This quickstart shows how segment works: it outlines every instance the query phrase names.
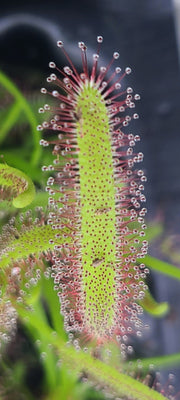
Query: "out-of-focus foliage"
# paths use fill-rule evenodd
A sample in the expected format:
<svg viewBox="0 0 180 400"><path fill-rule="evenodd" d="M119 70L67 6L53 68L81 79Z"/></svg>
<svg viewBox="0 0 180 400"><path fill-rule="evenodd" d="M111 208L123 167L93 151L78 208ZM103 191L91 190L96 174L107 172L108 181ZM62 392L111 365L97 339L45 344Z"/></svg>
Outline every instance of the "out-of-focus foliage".
<svg viewBox="0 0 180 400"><path fill-rule="evenodd" d="M83 341L84 352L80 347L78 340L65 332L63 318L60 313L60 306L58 296L52 281L53 233L51 227L47 224L48 208L48 196L45 190L45 183L46 177L42 174L41 167L53 163L51 151L42 151L39 145L40 133L35 127L41 122L41 115L37 116L37 109L41 104L38 95L35 103L28 102L16 85L0 71L0 137L1 153L4 157L0 166L1 201L0 206L0 225L2 231L0 245L0 265L1 295L2 299L0 305L0 335L2 343L1 350L2 356L0 362L0 395L3 400L34 400L38 398L45 400L103 400L105 391L108 398L115 398L141 400L161 400L164 396L151 389L136 379L123 372L129 370L121 358L119 347L111 344L98 353L99 349L95 349L93 342ZM22 200L20 208L6 201L11 196L17 200L19 193L12 188L14 183L14 176L19 176L28 182L25 191L29 184L33 192L29 204ZM176 279L180 277L179 269L148 256L144 259L148 266L164 273ZM149 293L141 305L154 316L163 316L168 310L167 303L157 304ZM163 358L154 358L142 362L146 372L148 362L163 367ZM161 232L161 227L157 225L148 230L147 236L150 240ZM178 355L166 357L166 364L180 361ZM11 181L7 187L8 178L3 176L4 170L11 172ZM137 360L130 366L136 370ZM33 200L34 191L32 181L36 187L36 194ZM35 369L36 377L32 374ZM20 210L21 205L25 213Z"/></svg>

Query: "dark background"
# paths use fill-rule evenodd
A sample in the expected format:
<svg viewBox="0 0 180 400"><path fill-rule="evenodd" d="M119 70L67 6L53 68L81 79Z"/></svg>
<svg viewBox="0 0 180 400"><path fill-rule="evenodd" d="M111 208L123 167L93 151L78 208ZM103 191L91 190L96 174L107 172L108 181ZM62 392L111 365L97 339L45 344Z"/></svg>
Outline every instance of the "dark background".
<svg viewBox="0 0 180 400"><path fill-rule="evenodd" d="M120 67L131 66L134 72L127 79L128 86L132 85L136 92L141 93L141 100L138 104L137 110L141 118L137 121L134 128L136 132L141 134L141 143L139 148L144 152L144 166L148 179L146 189L149 224L155 218L160 218L164 225L164 236L171 235L176 235L176 247L180 250L180 95L179 67L178 58L178 46L175 25L175 19L176 13L170 0L104 0L68 1L29 2L3 2L0 7L0 68L13 79L20 88L26 92L35 90L43 86L48 68L48 62L54 60L60 65L65 62L60 51L56 46L56 41L60 39L64 41L67 51L71 53L74 62L78 65L80 60L77 42L83 40L87 45L90 52L96 52L96 35L103 35L104 41L101 52L103 59L108 61L114 51L120 51ZM179 310L180 298L180 283L160 275L152 273L151 287L157 299L170 301L171 307L171 312L169 316L159 321L148 319L152 329L150 334L146 336L142 355L152 356L156 354L166 354L180 351L180 314ZM150 254L169 260L162 255L158 246L151 245ZM180 373L176 371L177 378Z"/></svg>

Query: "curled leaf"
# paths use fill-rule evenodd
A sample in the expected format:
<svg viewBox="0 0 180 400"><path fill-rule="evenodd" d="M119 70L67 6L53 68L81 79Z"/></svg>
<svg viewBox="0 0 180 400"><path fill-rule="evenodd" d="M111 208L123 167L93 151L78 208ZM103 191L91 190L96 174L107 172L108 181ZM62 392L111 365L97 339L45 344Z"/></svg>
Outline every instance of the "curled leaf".
<svg viewBox="0 0 180 400"><path fill-rule="evenodd" d="M22 208L30 204L34 198L35 194L35 188L33 183L31 179L25 174L21 171L10 166L6 164L0 164L0 182L1 196L1 200L9 200L13 199L12 203L13 203L14 207L18 208Z"/></svg>

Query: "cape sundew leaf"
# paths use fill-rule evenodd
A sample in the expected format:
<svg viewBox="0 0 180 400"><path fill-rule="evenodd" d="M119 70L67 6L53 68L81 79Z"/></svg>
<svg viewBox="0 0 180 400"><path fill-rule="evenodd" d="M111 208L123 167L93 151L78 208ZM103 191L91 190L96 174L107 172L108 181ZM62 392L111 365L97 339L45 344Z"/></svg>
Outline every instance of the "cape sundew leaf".
<svg viewBox="0 0 180 400"><path fill-rule="evenodd" d="M44 251L44 254L49 251L53 250L54 246L55 235L52 230L51 226L47 225L37 226L32 226L28 229L23 230L19 234L16 230L8 237L6 233L3 233L0 238L0 248L2 248L0 258L0 268L4 268L8 265L18 264L18 262L24 259L28 259L29 256L32 255L38 258ZM63 236L58 239L58 243L60 246L63 240ZM66 233L66 230L61 234Z"/></svg>
<svg viewBox="0 0 180 400"><path fill-rule="evenodd" d="M67 57L68 65L61 72L54 62L50 62L50 67L62 73L62 81L53 73L47 78L48 82L57 84L61 91L53 90L49 93L58 101L53 107L46 104L40 110L41 114L47 110L55 113L50 122L45 121L37 129L48 129L53 138L48 140L42 139L40 143L44 146L55 144L53 154L55 155L54 166L43 168L57 171L56 177L49 177L47 186L50 196L49 202L55 206L55 212L50 214L49 221L59 237L62 228L66 227L68 232L64 237L64 242L59 248L55 243L56 258L54 268L55 284L59 286L59 294L61 302L61 310L65 317L66 330L82 331L86 334L94 337L100 342L115 335L123 337L135 330L141 336L141 323L139 317L143 310L138 303L144 296L146 286L143 279L146 271L144 264L136 265L136 259L147 253L147 240L137 246L144 234L144 217L147 210L140 205L145 201L143 182L147 180L142 170L136 167L136 163L142 162L143 153L133 153L133 147L140 137L131 133L125 134L122 130L131 120L138 118L138 114L133 112L135 101L139 99L139 95L133 93L133 88L121 89L121 79L132 71L128 66L122 74L119 66L110 74L110 68L119 55L116 51L109 64L98 69L99 49L103 37L98 37L98 51L93 57L93 64L90 73L88 69L85 44L80 42L83 70L79 75L61 41L57 43ZM53 196L59 192L62 200L61 208L58 200ZM138 229L131 228L131 221L137 222ZM73 245L68 245L67 238L73 239ZM58 138L54 139L54 131L58 131ZM48 89L42 88L41 92L46 94ZM130 115L125 114L126 109L130 110ZM57 263L61 259L61 266Z"/></svg>

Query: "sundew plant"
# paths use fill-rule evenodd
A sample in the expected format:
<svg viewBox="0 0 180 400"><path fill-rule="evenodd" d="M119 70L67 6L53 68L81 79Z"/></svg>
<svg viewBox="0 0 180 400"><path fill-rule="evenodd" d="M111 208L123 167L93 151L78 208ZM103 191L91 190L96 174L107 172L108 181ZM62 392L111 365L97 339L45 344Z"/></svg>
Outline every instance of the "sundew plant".
<svg viewBox="0 0 180 400"><path fill-rule="evenodd" d="M52 61L48 64L53 71L47 79L48 87L40 90L46 96L45 105L40 107L37 131L34 130L35 117L31 108L13 83L1 72L0 79L3 90L8 91L15 100L7 115L3 116L2 142L16 121L21 109L29 120L33 135L41 134L40 143L44 148L44 160L40 151L36 149L37 139L34 146L33 156L29 163L24 160L21 165L5 151L0 168L0 182L2 206L9 207L7 224L7 212L2 212L2 232L0 240L1 294L0 315L2 350L2 373L3 379L0 383L0 394L2 399L21 398L33 399L37 397L26 384L22 361L12 367L6 367L3 358L7 348L17 335L17 321L21 322L27 336L36 349L43 372L40 395L42 399L98 399L107 398L135 400L178 399L178 394L174 394L170 376L169 381L162 387L157 376L153 378L152 367L167 365L179 360L179 355L136 361L133 352L132 337L141 338L145 329L143 318L144 310L155 317L161 317L169 311L166 303L157 304L148 290L146 279L150 267L180 280L180 274L177 268L147 256L147 239L157 235L147 228L144 218L146 214L144 188L146 178L141 167L143 153L135 151L135 145L141 138L128 127L132 119L137 119L139 115L135 111L135 102L141 97L130 87L126 87L124 82L131 72L129 66L123 72L118 64L119 53L115 51L108 65L102 65L100 51L103 37L97 36L97 49L90 68L87 61L87 48L83 41L78 44L82 60L82 71L77 71L61 40L57 43L69 64L61 69ZM48 176L45 191L35 191L33 180L40 186L39 163ZM11 387L6 386L11 375ZM132 356L135 361L128 361Z"/></svg>
<svg viewBox="0 0 180 400"><path fill-rule="evenodd" d="M53 152L57 157L54 161L53 169L57 171L55 178L49 176L47 189L51 196L48 202L55 205L56 212L51 212L48 221L57 232L55 236L60 237L62 229L66 229L62 245L53 247L58 252L54 265L56 284L60 283L60 295L61 308L66 320L68 330L81 331L102 341L116 334L124 335L131 331L132 322L139 328L138 314L142 311L136 300L144 298L145 283L141 278L145 277L143 263L140 267L136 265L137 256L142 257L147 248L147 241L143 240L138 250L139 237L144 237L144 216L147 210L141 207L140 203L145 201L143 184L146 179L142 170L133 168L135 163L139 163L142 159L142 153L133 154L133 148L139 136L131 134L125 135L121 128L129 123L131 115L124 116L126 109L133 109L135 105L134 100L139 98L139 95L133 95L130 87L123 92L120 83L124 75L131 72L130 68L126 68L125 74L121 74L121 70L118 66L108 78L107 74L113 61L120 56L116 51L113 55L113 59L107 67L101 67L99 73L97 70L99 51L95 54L92 69L89 75L86 57L86 46L82 41L79 45L81 51L83 72L79 75L68 56L70 66L65 66L62 72L63 79L59 80L54 73L50 75L47 82L55 82L66 94L60 94L58 90L53 90L52 95L61 103L57 114L56 104L50 109L56 113L50 122L45 121L39 128L58 131L58 140L41 141L42 145L55 144ZM131 227L132 220L139 223L138 230ZM54 200L52 196L57 193L59 198ZM63 49L63 43L59 40L58 45ZM49 66L58 70L53 62ZM98 37L98 44L102 42L102 37ZM138 114L134 113L131 118L137 118ZM47 92L43 87L42 92Z"/></svg>

